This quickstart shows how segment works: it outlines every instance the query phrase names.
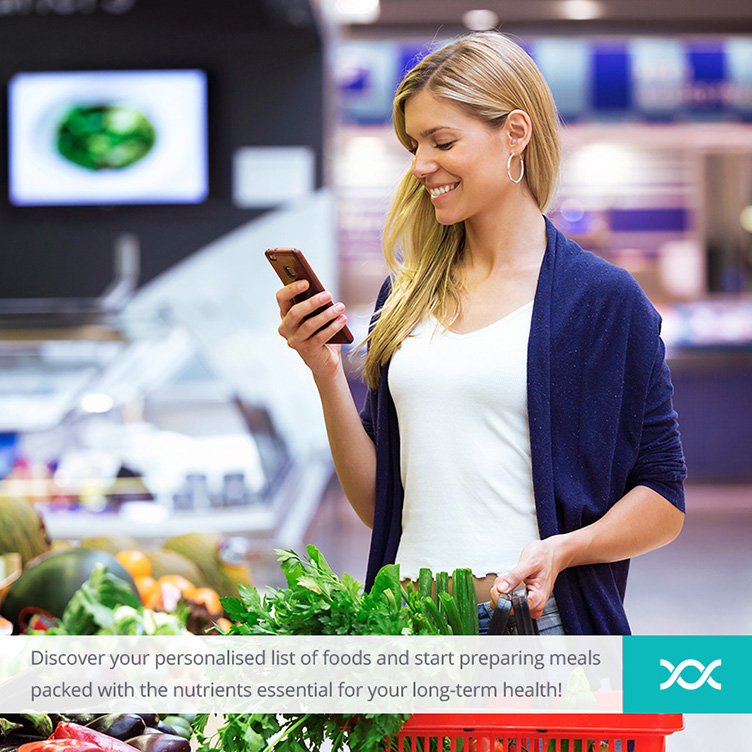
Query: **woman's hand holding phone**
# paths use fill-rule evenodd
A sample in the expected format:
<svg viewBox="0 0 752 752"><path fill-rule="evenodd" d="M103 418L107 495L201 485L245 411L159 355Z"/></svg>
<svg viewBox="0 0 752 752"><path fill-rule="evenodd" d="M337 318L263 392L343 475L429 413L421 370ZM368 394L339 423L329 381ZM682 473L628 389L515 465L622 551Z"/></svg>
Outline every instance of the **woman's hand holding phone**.
<svg viewBox="0 0 752 752"><path fill-rule="evenodd" d="M341 363L340 345L328 344L333 335L345 328L347 320L344 314L345 306L341 303L327 305L332 302L332 295L326 291L314 295L306 300L296 303L294 299L309 288L308 280L299 280L285 286L277 292L276 297L282 319L278 331L292 349L296 350L317 378L328 378L335 374ZM323 306L328 306L312 317L311 315Z"/></svg>

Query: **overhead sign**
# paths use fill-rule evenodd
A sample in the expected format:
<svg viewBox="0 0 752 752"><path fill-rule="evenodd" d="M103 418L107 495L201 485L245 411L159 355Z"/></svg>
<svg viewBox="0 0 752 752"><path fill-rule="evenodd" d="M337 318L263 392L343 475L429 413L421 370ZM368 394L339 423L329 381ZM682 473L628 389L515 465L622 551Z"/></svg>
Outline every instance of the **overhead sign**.
<svg viewBox="0 0 752 752"><path fill-rule="evenodd" d="M752 121L752 38L722 39L627 38L612 40L553 38L528 40L525 46L540 68L550 87L560 113L566 121L633 120L671 122L720 120L731 121ZM406 69L418 59L440 45L423 46L383 41L362 42L342 44L337 60L337 75L345 121L354 124L390 123L392 98Z"/></svg>

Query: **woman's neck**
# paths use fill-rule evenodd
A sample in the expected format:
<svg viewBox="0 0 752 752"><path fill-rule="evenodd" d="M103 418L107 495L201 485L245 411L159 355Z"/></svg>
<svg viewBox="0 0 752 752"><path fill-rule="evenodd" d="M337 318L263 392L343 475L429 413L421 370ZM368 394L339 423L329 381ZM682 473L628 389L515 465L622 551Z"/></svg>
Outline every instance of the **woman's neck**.
<svg viewBox="0 0 752 752"><path fill-rule="evenodd" d="M538 206L530 196L521 196L508 205L500 206L496 213L473 217L465 222L466 238L464 259L462 265L465 270L480 276L490 276L496 273L511 273L523 271L533 265L539 267L547 244L545 221Z"/></svg>

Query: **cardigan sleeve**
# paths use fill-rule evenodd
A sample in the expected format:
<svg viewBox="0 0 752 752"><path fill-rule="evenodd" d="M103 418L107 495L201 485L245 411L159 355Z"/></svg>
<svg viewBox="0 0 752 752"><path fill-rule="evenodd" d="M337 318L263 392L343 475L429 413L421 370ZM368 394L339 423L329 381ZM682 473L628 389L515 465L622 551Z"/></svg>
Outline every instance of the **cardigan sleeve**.
<svg viewBox="0 0 752 752"><path fill-rule="evenodd" d="M360 412L360 417L364 428L372 441L376 442L376 429L377 401L378 391L373 389L368 388L363 408ZM378 318L379 313L391 290L391 278L387 277L382 284L376 301L374 313L372 315L369 326L369 334L373 329Z"/></svg>
<svg viewBox="0 0 752 752"><path fill-rule="evenodd" d="M665 361L665 345L659 336L646 400L638 454L627 480L627 490L639 485L646 486L657 492L680 510L685 512L683 481L686 477L686 469L677 421L677 415L672 406L673 389L668 366Z"/></svg>
<svg viewBox="0 0 752 752"><path fill-rule="evenodd" d="M367 391L364 405L360 413L361 422L366 432L374 443L376 442L375 424L376 404L376 391L369 388Z"/></svg>

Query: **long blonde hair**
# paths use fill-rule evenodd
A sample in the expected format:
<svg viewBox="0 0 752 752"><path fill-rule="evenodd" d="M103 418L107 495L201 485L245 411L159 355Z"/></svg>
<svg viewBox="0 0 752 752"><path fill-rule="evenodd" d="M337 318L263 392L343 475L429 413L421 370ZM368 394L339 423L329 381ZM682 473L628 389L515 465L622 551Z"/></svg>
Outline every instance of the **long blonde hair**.
<svg viewBox="0 0 752 752"><path fill-rule="evenodd" d="M503 35L493 32L481 32L467 35L425 57L404 77L395 96L393 110L393 124L398 139L409 150L412 144L405 131L405 104L410 97L424 89L435 96L449 100L492 128L501 128L509 111L520 109L530 115L533 133L525 151L525 178L527 186L540 209L544 212L552 196L558 172L560 156L557 113L549 88L532 59L516 44ZM465 235L464 222L444 226L438 223L428 193L409 168L400 183L387 218L383 241L385 257L392 279L392 289L367 340L369 346L364 368L368 387L377 388L381 368L424 316L430 313L442 321L452 321L460 312L460 290L456 269L464 247Z"/></svg>

